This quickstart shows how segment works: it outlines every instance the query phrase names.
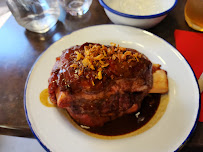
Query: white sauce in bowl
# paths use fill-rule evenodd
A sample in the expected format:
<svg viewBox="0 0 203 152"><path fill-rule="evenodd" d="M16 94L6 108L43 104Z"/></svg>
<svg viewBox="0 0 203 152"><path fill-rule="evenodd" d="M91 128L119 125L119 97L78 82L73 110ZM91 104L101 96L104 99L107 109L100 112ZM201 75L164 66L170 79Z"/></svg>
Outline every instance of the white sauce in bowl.
<svg viewBox="0 0 203 152"><path fill-rule="evenodd" d="M111 8L117 11L128 14L135 15L149 15L158 14L163 12L169 9L173 6L174 2L174 0L104 0L105 3Z"/></svg>

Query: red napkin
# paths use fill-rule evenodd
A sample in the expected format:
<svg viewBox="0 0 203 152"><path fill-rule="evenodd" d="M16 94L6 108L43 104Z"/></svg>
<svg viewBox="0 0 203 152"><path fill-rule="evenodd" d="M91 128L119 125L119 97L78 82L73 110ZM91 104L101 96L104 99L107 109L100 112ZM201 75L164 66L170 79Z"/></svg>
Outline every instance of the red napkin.
<svg viewBox="0 0 203 152"><path fill-rule="evenodd" d="M191 66L197 78L198 79L203 71L203 33L194 32L179 30L175 30L174 34L176 43L176 47L179 52L184 56ZM201 93L201 108L199 120L201 122L203 122L203 93Z"/></svg>

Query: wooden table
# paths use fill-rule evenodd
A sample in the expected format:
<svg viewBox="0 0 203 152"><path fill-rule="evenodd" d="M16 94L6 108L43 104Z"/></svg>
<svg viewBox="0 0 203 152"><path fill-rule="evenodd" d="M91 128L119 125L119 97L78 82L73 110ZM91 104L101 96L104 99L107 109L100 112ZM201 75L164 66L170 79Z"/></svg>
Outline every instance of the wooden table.
<svg viewBox="0 0 203 152"><path fill-rule="evenodd" d="M24 86L30 69L35 61L42 52L46 50L49 46L62 37L74 31L85 27L102 24L112 24L104 12L103 8L102 8L97 0L93 0L93 2L90 8L89 12L80 18L73 17L69 15L62 13L59 21L54 28L47 33L43 34L38 34L25 30L23 27L19 26L13 17L10 17L9 19L0 30L0 100L0 134L8 135L29 137L33 137L26 120L23 105ZM175 29L180 29L190 31L194 31L188 27L184 19L184 7L186 0L179 0L175 8L162 22L153 28L147 30L153 33L166 40L175 47L174 32ZM195 132L192 135L190 139L185 145L181 152L198 151L203 151L203 123L198 122Z"/></svg>

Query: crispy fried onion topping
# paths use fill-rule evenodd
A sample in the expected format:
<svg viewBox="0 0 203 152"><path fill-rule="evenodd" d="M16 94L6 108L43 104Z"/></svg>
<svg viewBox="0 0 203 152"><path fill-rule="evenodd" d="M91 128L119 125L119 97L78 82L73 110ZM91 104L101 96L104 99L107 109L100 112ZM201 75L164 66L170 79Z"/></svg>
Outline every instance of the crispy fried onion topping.
<svg viewBox="0 0 203 152"><path fill-rule="evenodd" d="M79 72L79 76L83 74L84 68L89 68L89 69L97 71L97 76L96 74L95 79L99 79L100 80L102 79L102 75L103 69L108 67L109 65L109 61L112 60L118 60L118 62L121 62L126 61L129 63L133 61L139 62L139 58L143 57L142 56L142 54L137 52L133 52L129 51L125 48L115 44L116 43L109 43L112 45L109 47L107 47L103 45L94 44L89 44L89 46L84 46L84 50L74 52L75 54L74 58L75 62L69 66L71 67L78 70ZM78 66L78 62L82 63L82 66Z"/></svg>

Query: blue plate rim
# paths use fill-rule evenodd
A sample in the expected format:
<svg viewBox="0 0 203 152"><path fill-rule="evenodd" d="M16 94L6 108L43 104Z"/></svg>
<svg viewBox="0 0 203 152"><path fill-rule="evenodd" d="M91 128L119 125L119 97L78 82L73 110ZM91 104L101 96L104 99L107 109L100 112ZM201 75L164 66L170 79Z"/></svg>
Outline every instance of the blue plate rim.
<svg viewBox="0 0 203 152"><path fill-rule="evenodd" d="M46 145L45 147L45 145L40 139L35 132L32 127L32 125L29 119L28 113L27 111L26 98L27 84L28 86L29 79L34 67L38 61L47 49L40 55L39 56L34 63L31 68L28 74L25 85L24 90L24 101L23 99L24 104L24 108L26 119L30 129L34 136L42 147L48 152L50 152L49 147L48 149Z"/></svg>
<svg viewBox="0 0 203 152"><path fill-rule="evenodd" d="M52 44L40 55L39 56L34 63L31 68L28 74L25 85L24 90L24 100L23 98L24 105L24 109L27 122L34 136L43 148L48 152L50 152L50 150L40 139L35 132L32 127L32 125L29 119L27 110L26 101L26 95L27 87L29 80L31 74L36 64L41 57L52 45L60 40L64 37L70 35L71 33L69 33L58 40ZM197 114L195 123L194 124L190 132L187 137L183 142L175 151L176 152L183 148L184 146L190 138L191 136L194 132L197 125L197 123L199 119L201 107L201 96L200 89L198 83L198 81L195 75L194 71L189 63L183 55L171 44L162 38L150 32L149 33L165 42L171 46L175 51L176 49L176 53L180 54L187 63L189 66L191 70L196 81L197 86L199 91L198 96L199 94L199 105ZM102 25L96 25L88 27L82 28L73 32L72 33L76 32L76 31L80 31L80 30L89 28L97 26L123 26L128 27L124 25L122 25L104 24ZM145 31L147 31L142 29L137 28L135 29Z"/></svg>

